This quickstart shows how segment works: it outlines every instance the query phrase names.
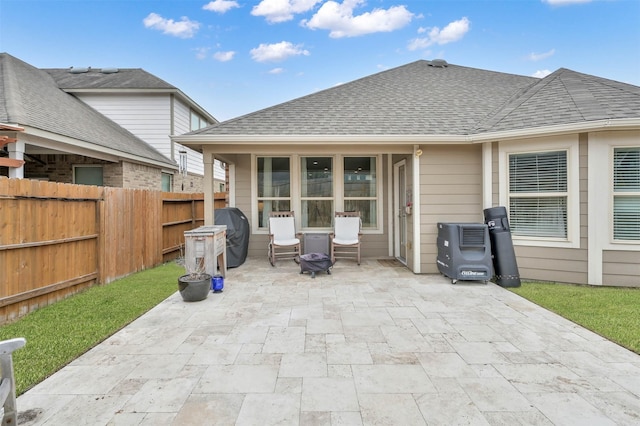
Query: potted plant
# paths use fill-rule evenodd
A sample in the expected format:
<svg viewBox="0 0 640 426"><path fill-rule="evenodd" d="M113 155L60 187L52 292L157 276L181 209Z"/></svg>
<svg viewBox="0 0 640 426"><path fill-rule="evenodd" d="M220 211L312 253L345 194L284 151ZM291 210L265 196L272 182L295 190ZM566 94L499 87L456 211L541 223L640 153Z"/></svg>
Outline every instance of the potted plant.
<svg viewBox="0 0 640 426"><path fill-rule="evenodd" d="M185 262L185 268L187 273L178 278L178 285L181 296L185 302L192 302L204 300L206 298L211 287L211 282L212 276L205 272L204 262L204 258L197 258L194 264L189 264L189 262Z"/></svg>

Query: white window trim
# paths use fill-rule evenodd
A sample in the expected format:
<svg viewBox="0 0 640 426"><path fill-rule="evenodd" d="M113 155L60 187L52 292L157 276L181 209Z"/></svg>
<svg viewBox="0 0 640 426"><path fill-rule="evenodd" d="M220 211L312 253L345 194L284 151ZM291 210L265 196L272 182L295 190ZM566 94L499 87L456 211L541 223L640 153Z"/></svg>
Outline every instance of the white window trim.
<svg viewBox="0 0 640 426"><path fill-rule="evenodd" d="M268 229L259 227L258 218L257 157L289 157L291 164L291 208L295 213L296 229L302 232L330 232L333 228L301 228L301 217L298 213L301 209L301 181L300 177L301 169L300 159L304 157L332 157L334 170L334 211L341 211L344 207L344 193L342 184L344 179L343 162L344 157L376 157L377 161L376 170L376 181L377 201L376 205L378 221L378 227L374 229L361 229L362 234L383 234L384 225L383 202L384 204L382 165L383 158L381 154L353 154L345 155L341 154L329 155L322 153L312 153L287 155L271 154L251 154L251 195L252 217L252 234L268 234Z"/></svg>
<svg viewBox="0 0 640 426"><path fill-rule="evenodd" d="M613 201L614 197L613 182L613 157L615 148L635 147L640 145L640 131L615 131L594 133L589 135L589 192L590 196L589 209L589 222L590 236L596 246L602 249L640 251L640 243L631 241L615 240L613 236ZM607 223L606 227L601 226L603 222ZM603 170L607 171L605 176ZM592 200L594 196L598 197Z"/></svg>
<svg viewBox="0 0 640 426"><path fill-rule="evenodd" d="M512 236L513 244L523 246L580 248L580 212L579 181L579 143L577 135L566 135L551 138L529 139L510 142L500 142L499 151L499 175L500 185L499 196L500 204L509 209L509 155L563 150L567 152L567 239L536 237Z"/></svg>

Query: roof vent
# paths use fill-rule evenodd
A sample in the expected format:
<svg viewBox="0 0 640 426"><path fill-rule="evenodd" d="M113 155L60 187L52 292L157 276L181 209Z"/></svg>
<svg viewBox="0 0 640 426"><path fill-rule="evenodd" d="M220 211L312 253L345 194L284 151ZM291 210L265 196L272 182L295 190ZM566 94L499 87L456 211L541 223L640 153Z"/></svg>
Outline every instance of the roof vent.
<svg viewBox="0 0 640 426"><path fill-rule="evenodd" d="M443 68L447 67L448 65L447 61L442 59L434 59L429 63L432 67Z"/></svg>
<svg viewBox="0 0 640 426"><path fill-rule="evenodd" d="M120 72L118 68L113 68L113 67L111 68L103 68L101 69L101 73L106 74L112 74Z"/></svg>
<svg viewBox="0 0 640 426"><path fill-rule="evenodd" d="M72 67L69 69L69 73L76 74L86 73L90 71L91 68L89 67Z"/></svg>

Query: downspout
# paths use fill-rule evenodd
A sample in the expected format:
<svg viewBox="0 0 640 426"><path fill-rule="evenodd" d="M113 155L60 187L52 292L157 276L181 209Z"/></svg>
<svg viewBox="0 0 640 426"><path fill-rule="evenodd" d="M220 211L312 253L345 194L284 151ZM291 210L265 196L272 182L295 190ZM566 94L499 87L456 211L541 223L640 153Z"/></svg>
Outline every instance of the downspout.
<svg viewBox="0 0 640 426"><path fill-rule="evenodd" d="M420 195L421 191L420 184L420 157L423 153L419 145L414 145L412 172L413 200L413 216L412 214L413 222L413 272L417 274L421 273L421 216L420 208L421 204Z"/></svg>

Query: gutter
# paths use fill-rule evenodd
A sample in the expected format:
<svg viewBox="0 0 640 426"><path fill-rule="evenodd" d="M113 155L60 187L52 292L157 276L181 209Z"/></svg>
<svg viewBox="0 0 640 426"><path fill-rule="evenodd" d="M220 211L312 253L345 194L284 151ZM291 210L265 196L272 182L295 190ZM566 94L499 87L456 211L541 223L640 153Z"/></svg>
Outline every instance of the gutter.
<svg viewBox="0 0 640 426"><path fill-rule="evenodd" d="M314 143L322 143L328 145L342 145L346 142L353 145L377 145L393 143L422 144L468 144L481 143L500 140L508 140L607 130L624 130L640 128L640 118L630 118L626 119L609 119L558 125L554 125L494 132L488 132L466 135L450 135L446 134L438 135L394 135L366 134L360 135L324 134L313 135L287 134L282 135L276 134L263 135L259 134L243 134L223 135L201 134L172 136L173 140L184 145L226 145L231 143L235 145L254 145L258 143L275 143L279 145L298 145L305 142Z"/></svg>

